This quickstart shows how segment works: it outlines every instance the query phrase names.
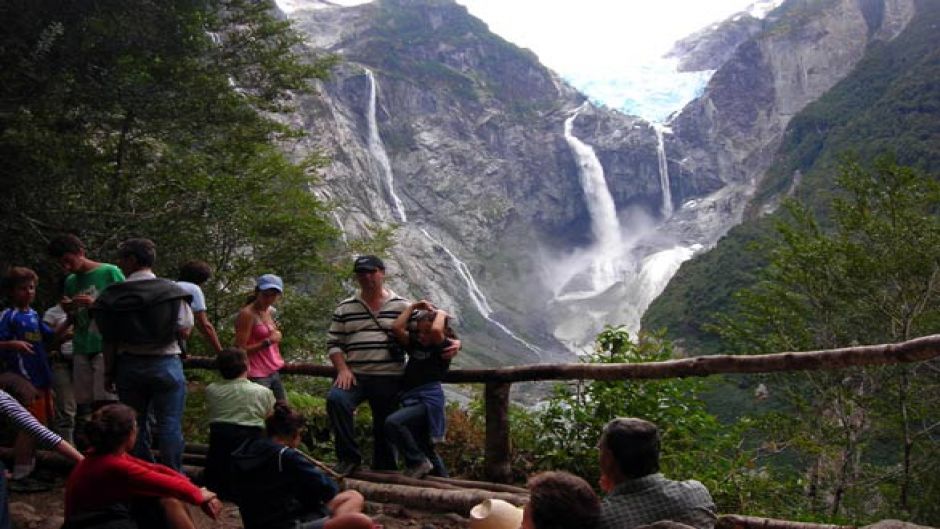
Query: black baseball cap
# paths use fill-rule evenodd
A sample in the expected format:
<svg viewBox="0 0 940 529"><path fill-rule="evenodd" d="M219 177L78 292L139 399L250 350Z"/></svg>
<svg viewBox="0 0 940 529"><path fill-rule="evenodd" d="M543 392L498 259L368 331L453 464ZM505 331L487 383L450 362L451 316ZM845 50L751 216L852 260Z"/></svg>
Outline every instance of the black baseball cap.
<svg viewBox="0 0 940 529"><path fill-rule="evenodd" d="M355 273L362 272L371 272L377 270L385 270L385 266L383 262L379 257L372 255L363 255L365 256L360 256L355 259L353 270Z"/></svg>

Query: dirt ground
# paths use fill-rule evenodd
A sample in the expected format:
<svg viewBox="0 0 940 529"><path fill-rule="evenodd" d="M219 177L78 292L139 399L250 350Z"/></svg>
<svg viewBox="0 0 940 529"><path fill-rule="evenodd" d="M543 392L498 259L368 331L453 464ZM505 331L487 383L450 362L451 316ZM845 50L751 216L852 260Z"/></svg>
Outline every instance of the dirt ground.
<svg viewBox="0 0 940 529"><path fill-rule="evenodd" d="M49 492L33 493L11 493L9 501L13 527L17 529L59 529L63 522L64 504L63 480L59 480L56 488ZM406 509L398 505L367 503L366 512L378 524L387 529L464 529L468 527L468 520L460 515L435 513ZM222 514L218 520L211 520L195 507L190 509L199 529L239 529L243 526L235 504L226 503Z"/></svg>

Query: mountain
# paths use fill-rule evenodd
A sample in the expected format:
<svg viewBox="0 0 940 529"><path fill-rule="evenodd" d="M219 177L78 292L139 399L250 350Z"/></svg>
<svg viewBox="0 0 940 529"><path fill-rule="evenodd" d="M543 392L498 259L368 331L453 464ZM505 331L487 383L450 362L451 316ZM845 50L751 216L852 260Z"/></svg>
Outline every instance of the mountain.
<svg viewBox="0 0 940 529"><path fill-rule="evenodd" d="M767 262L767 254L752 244L773 237L776 207L782 197L794 196L810 206L822 219L831 193L837 160L843 153L854 152L864 161L887 152L895 153L899 162L934 173L940 169L940 68L940 52L936 45L936 29L940 23L940 4L928 1L916 2L916 14L897 39L872 39L854 70L823 96L795 115L788 125L768 171L764 174L749 206L746 220L727 234L713 250L685 264L665 291L650 307L642 322L645 328L668 328L672 337L684 340L687 349L699 352L716 352L717 342L700 328L717 311L727 312L733 309L732 292L754 284L756 274ZM863 3L870 34L876 34L893 13L887 4Z"/></svg>
<svg viewBox="0 0 940 529"><path fill-rule="evenodd" d="M787 2L760 34L740 44L712 78L704 95L689 105L668 127L655 126L639 118L583 103L587 99L538 62L535 55L500 38L455 2L442 0L386 0L347 8L331 7L295 11L291 15L314 49L337 54L344 60L316 95L298 96L298 112L288 118L309 133L290 147L298 158L320 151L330 159L313 191L337 203L336 223L353 243L379 226L397 225L396 244L390 251L392 286L402 294L429 298L456 313L468 349L461 362L490 365L570 359L573 351L588 347L604 324L626 324L635 331L646 306L659 294L681 263L714 243L740 220L792 117L851 71L870 41L892 39L909 18L911 0L872 1Z"/></svg>

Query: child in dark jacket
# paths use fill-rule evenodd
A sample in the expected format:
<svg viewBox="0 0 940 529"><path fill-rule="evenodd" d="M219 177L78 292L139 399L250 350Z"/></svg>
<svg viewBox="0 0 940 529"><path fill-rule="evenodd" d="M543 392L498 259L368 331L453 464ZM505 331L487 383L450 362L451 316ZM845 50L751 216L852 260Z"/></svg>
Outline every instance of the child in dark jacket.
<svg viewBox="0 0 940 529"><path fill-rule="evenodd" d="M457 337L448 325L449 316L446 312L433 306L430 302L423 300L412 304L400 314L391 327L396 339L406 349L408 358L402 383L401 408L388 417L385 423L386 436L396 447L405 460L406 465L405 476L420 478L430 473L443 477L447 476L446 468L434 448L434 443L443 442L445 431L445 400L441 381L449 368L451 356L444 353L444 349L451 345ZM414 318L414 331L408 331L409 321Z"/></svg>
<svg viewBox="0 0 940 529"><path fill-rule="evenodd" d="M232 487L233 499L239 508L245 529L372 529L372 520L361 512L364 502L362 495L350 489L339 493L337 484L327 477L303 454L296 449L300 445L305 419L285 404L277 403L273 415L266 420L266 437L248 440L232 454Z"/></svg>

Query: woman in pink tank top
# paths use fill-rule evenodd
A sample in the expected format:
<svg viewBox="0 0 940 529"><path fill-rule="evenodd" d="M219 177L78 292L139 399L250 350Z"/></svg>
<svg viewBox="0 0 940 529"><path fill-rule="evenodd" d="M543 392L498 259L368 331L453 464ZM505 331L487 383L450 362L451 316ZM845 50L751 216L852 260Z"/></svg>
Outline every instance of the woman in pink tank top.
<svg viewBox="0 0 940 529"><path fill-rule="evenodd" d="M246 351L249 362L248 376L250 380L270 388L278 401L286 401L286 393L279 375L279 370L284 364L279 348L282 335L273 317L273 305L283 293L283 281L276 274L264 274L257 279L254 297L240 311L235 322L235 338L236 346Z"/></svg>

